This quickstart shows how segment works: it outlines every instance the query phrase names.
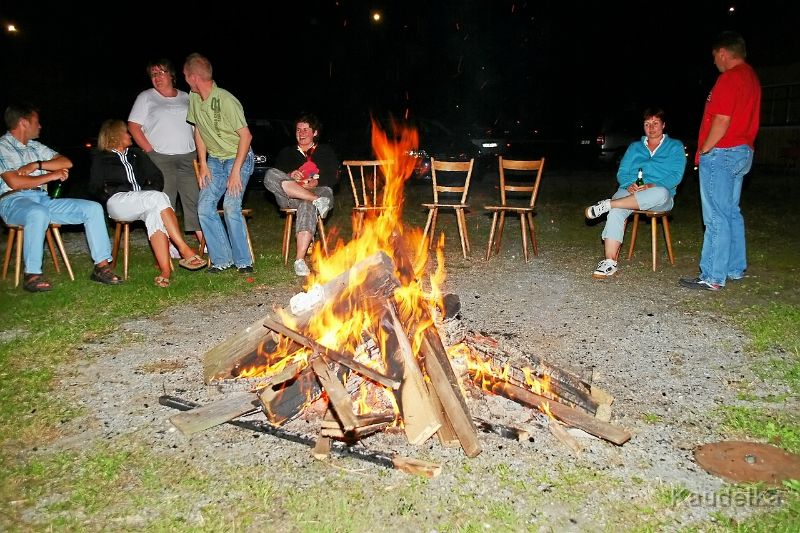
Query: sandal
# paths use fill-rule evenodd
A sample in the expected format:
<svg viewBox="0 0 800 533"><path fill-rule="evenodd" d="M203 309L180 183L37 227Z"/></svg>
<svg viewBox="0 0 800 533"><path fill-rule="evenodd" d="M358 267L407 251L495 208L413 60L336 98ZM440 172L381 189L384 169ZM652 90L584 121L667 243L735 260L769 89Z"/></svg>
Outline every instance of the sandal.
<svg viewBox="0 0 800 533"><path fill-rule="evenodd" d="M24 279L23 288L30 292L43 292L50 291L52 288L51 284L45 279L42 274L25 274Z"/></svg>
<svg viewBox="0 0 800 533"><path fill-rule="evenodd" d="M154 281L156 286L162 288L168 288L170 285L170 279L162 276L158 276L153 279L155 280Z"/></svg>
<svg viewBox="0 0 800 533"><path fill-rule="evenodd" d="M200 256L196 254L191 257L187 259L179 259L179 265L184 268L191 271L196 271L206 267L208 263L200 257Z"/></svg>
<svg viewBox="0 0 800 533"><path fill-rule="evenodd" d="M112 272L110 265L107 265L103 267L95 267L90 277L90 279L104 284L115 285L123 283L123 279Z"/></svg>

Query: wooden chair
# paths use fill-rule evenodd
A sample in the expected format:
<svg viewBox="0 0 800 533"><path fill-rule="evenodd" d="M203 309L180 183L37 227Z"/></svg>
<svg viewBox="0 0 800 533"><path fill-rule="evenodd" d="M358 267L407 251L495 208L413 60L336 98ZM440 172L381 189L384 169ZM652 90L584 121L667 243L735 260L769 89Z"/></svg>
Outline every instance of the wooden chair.
<svg viewBox="0 0 800 533"><path fill-rule="evenodd" d="M385 178L383 170L391 162L387 160L347 160L342 162L347 169L354 198L354 205L353 210L354 218L353 237L357 236L362 228L364 219L367 214L376 215L392 206L385 206L384 190Z"/></svg>
<svg viewBox="0 0 800 533"><path fill-rule="evenodd" d="M657 230L658 220L660 219L662 223L667 249L668 257L671 264L675 265L668 219L672 211L634 210L628 259L630 261L633 255L635 242L636 242L639 219L642 215L650 219L651 223L651 239L652 269L655 273L657 262Z"/></svg>
<svg viewBox="0 0 800 533"><path fill-rule="evenodd" d="M15 287L18 287L20 280L24 234L24 227L20 225L7 225L9 232L2 271L2 278L7 280L8 269L12 251L16 242L15 259ZM56 272L60 272L60 268L57 256L55 250L54 241L57 246L71 280L74 281L74 276L60 233L60 224L50 223L45 234L46 240L53 262Z"/></svg>
<svg viewBox="0 0 800 533"><path fill-rule="evenodd" d="M518 214L520 218L523 250L525 261L529 262L529 255L527 239L529 233L533 249L534 255L538 255L538 247L535 232L534 216L537 197L543 169L545 161L544 157L539 160L507 160L500 156L499 161L499 172L501 204L496 206L485 206L486 210L493 213L492 223L486 257L488 261L493 253L498 255L500 248L506 213ZM508 193L530 193L528 205L514 205L508 202ZM506 176L506 170L515 171L513 175Z"/></svg>
<svg viewBox="0 0 800 533"><path fill-rule="evenodd" d="M123 279L127 280L128 276L130 224L138 221L124 221L114 220L115 224L114 240L112 247L112 269L115 269L118 261L120 242L122 239L123 251ZM174 272L174 265L170 259L170 267Z"/></svg>
<svg viewBox="0 0 800 533"><path fill-rule="evenodd" d="M279 211L285 215L285 221L283 233L282 251L285 265L288 264L288 260L292 234L293 223L297 210L294 208L281 208ZM318 214L317 219L317 226L324 253L327 257L328 251L327 242L325 232L323 219Z"/></svg>
<svg viewBox="0 0 800 533"><path fill-rule="evenodd" d="M463 255L465 259L470 251L470 246L465 215L465 210L470 206L466 203L474 164L474 158L467 161L441 161L431 158L431 171L433 194L433 203L423 203L422 206L428 209L428 215L423 235L423 239L430 234L429 241L429 247L433 245L439 209L454 209L457 221ZM439 193L450 193L461 194L456 203L440 203ZM442 178L447 178L442 174L436 173L455 174L459 179L457 185L441 185Z"/></svg>
<svg viewBox="0 0 800 533"><path fill-rule="evenodd" d="M247 222L248 218L252 217L253 213L253 209L249 208L243 208L241 211L243 217L245 221L245 229L248 246L252 261L255 263L255 256ZM205 233L199 244L198 256L203 257L206 244L205 239ZM224 209L218 209L217 212L220 216L224 216ZM211 266L210 254L208 260L208 266Z"/></svg>

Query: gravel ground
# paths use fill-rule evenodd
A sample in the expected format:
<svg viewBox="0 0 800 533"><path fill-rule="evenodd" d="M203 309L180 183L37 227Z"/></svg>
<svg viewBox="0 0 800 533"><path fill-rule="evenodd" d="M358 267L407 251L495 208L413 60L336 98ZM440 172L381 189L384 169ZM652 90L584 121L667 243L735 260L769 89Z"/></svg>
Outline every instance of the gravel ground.
<svg viewBox="0 0 800 533"><path fill-rule="evenodd" d="M657 486L680 485L699 495L709 495L722 487L723 481L704 472L691 458L694 446L724 438L715 432L714 407L735 404L736 383L758 381L750 372L743 334L717 316L684 310L681 300L712 296L676 289L672 270L669 282L637 283L631 275L600 282L588 276L593 258L582 264L567 263L545 246L540 256L525 264L515 253L513 242L487 265L477 252L472 260L458 262L449 270L446 291L460 295L462 326L494 337L511 346L583 375L592 372L594 384L615 396L611 422L632 432L633 438L619 447L575 430L569 431L586 449L577 455L550 435L544 418L533 411L501 398L481 396L468 401L473 415L530 429L531 440L519 443L490 434L478 434L484 451L475 459L466 459L460 449L446 448L432 441L416 449L395 434L379 434L363 441L370 449L436 461L443 465L442 474L425 486L428 491L452 492L460 481L459 466L467 461L475 472L494 472L500 464L522 473L536 467L556 478L560 468L583 467L620 481L585 495L586 504L579 508L551 502L536 514L557 529L585 530L606 524L612 505L646 502ZM42 453L56 449L79 449L98 442L139 442L156 452L214 468L214 464L259 465L297 473L288 481L300 487L314 482L300 466L312 461L302 445L270 437L255 439L249 431L221 425L187 439L167 421L176 411L158 404L158 397L165 393L206 404L224 396L215 388L202 384L202 356L206 351L267 313L273 305L285 305L298 287L256 287L250 295L172 309L160 315L126 322L113 334L82 346L75 365L65 370L57 390L66 400L85 407L87 415L64 424L61 438L39 449ZM679 506L670 511L673 527L705 519L721 509L712 505ZM496 495L508 490L500 476L483 475L475 486L476 494ZM336 458L335 463L351 465L376 480L383 469L351 458ZM290 423L287 429L313 435L318 421L309 416ZM724 510L727 514L745 516L750 508ZM393 481L406 475L392 472ZM552 489L545 484L539 487L544 493Z"/></svg>

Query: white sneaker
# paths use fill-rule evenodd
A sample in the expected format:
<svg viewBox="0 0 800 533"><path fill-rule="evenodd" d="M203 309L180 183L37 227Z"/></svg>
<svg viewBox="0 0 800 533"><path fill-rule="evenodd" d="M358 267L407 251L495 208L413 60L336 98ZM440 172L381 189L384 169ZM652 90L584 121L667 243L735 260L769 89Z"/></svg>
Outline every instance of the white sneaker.
<svg viewBox="0 0 800 533"><path fill-rule="evenodd" d="M592 277L598 279L602 279L609 278L613 276L617 273L617 261L610 259L602 259L598 264L595 270L592 275Z"/></svg>
<svg viewBox="0 0 800 533"><path fill-rule="evenodd" d="M303 259L297 259L294 263L294 270L296 275L303 277L310 275L310 270L306 263Z"/></svg>
<svg viewBox="0 0 800 533"><path fill-rule="evenodd" d="M595 219L606 213L610 211L610 199L606 199L586 208L585 213L586 218L591 219Z"/></svg>
<svg viewBox="0 0 800 533"><path fill-rule="evenodd" d="M320 217L324 218L330 210L330 199L326 197L322 196L312 202L318 212Z"/></svg>
<svg viewBox="0 0 800 533"><path fill-rule="evenodd" d="M182 258L180 253L174 245L170 242L169 247L170 257L173 259L178 259Z"/></svg>

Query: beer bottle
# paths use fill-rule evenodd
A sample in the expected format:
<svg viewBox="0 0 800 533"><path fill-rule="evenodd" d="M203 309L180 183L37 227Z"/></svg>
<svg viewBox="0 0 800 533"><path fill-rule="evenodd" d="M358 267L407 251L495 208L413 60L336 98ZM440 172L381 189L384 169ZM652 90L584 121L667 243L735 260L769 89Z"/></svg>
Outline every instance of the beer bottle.
<svg viewBox="0 0 800 533"><path fill-rule="evenodd" d="M635 182L636 186L642 186L644 185L643 174L643 170L639 167L637 174L637 178Z"/></svg>
<svg viewBox="0 0 800 533"><path fill-rule="evenodd" d="M55 199L59 198L62 192L62 186L63 182L59 181L58 182L51 195L53 199Z"/></svg>

